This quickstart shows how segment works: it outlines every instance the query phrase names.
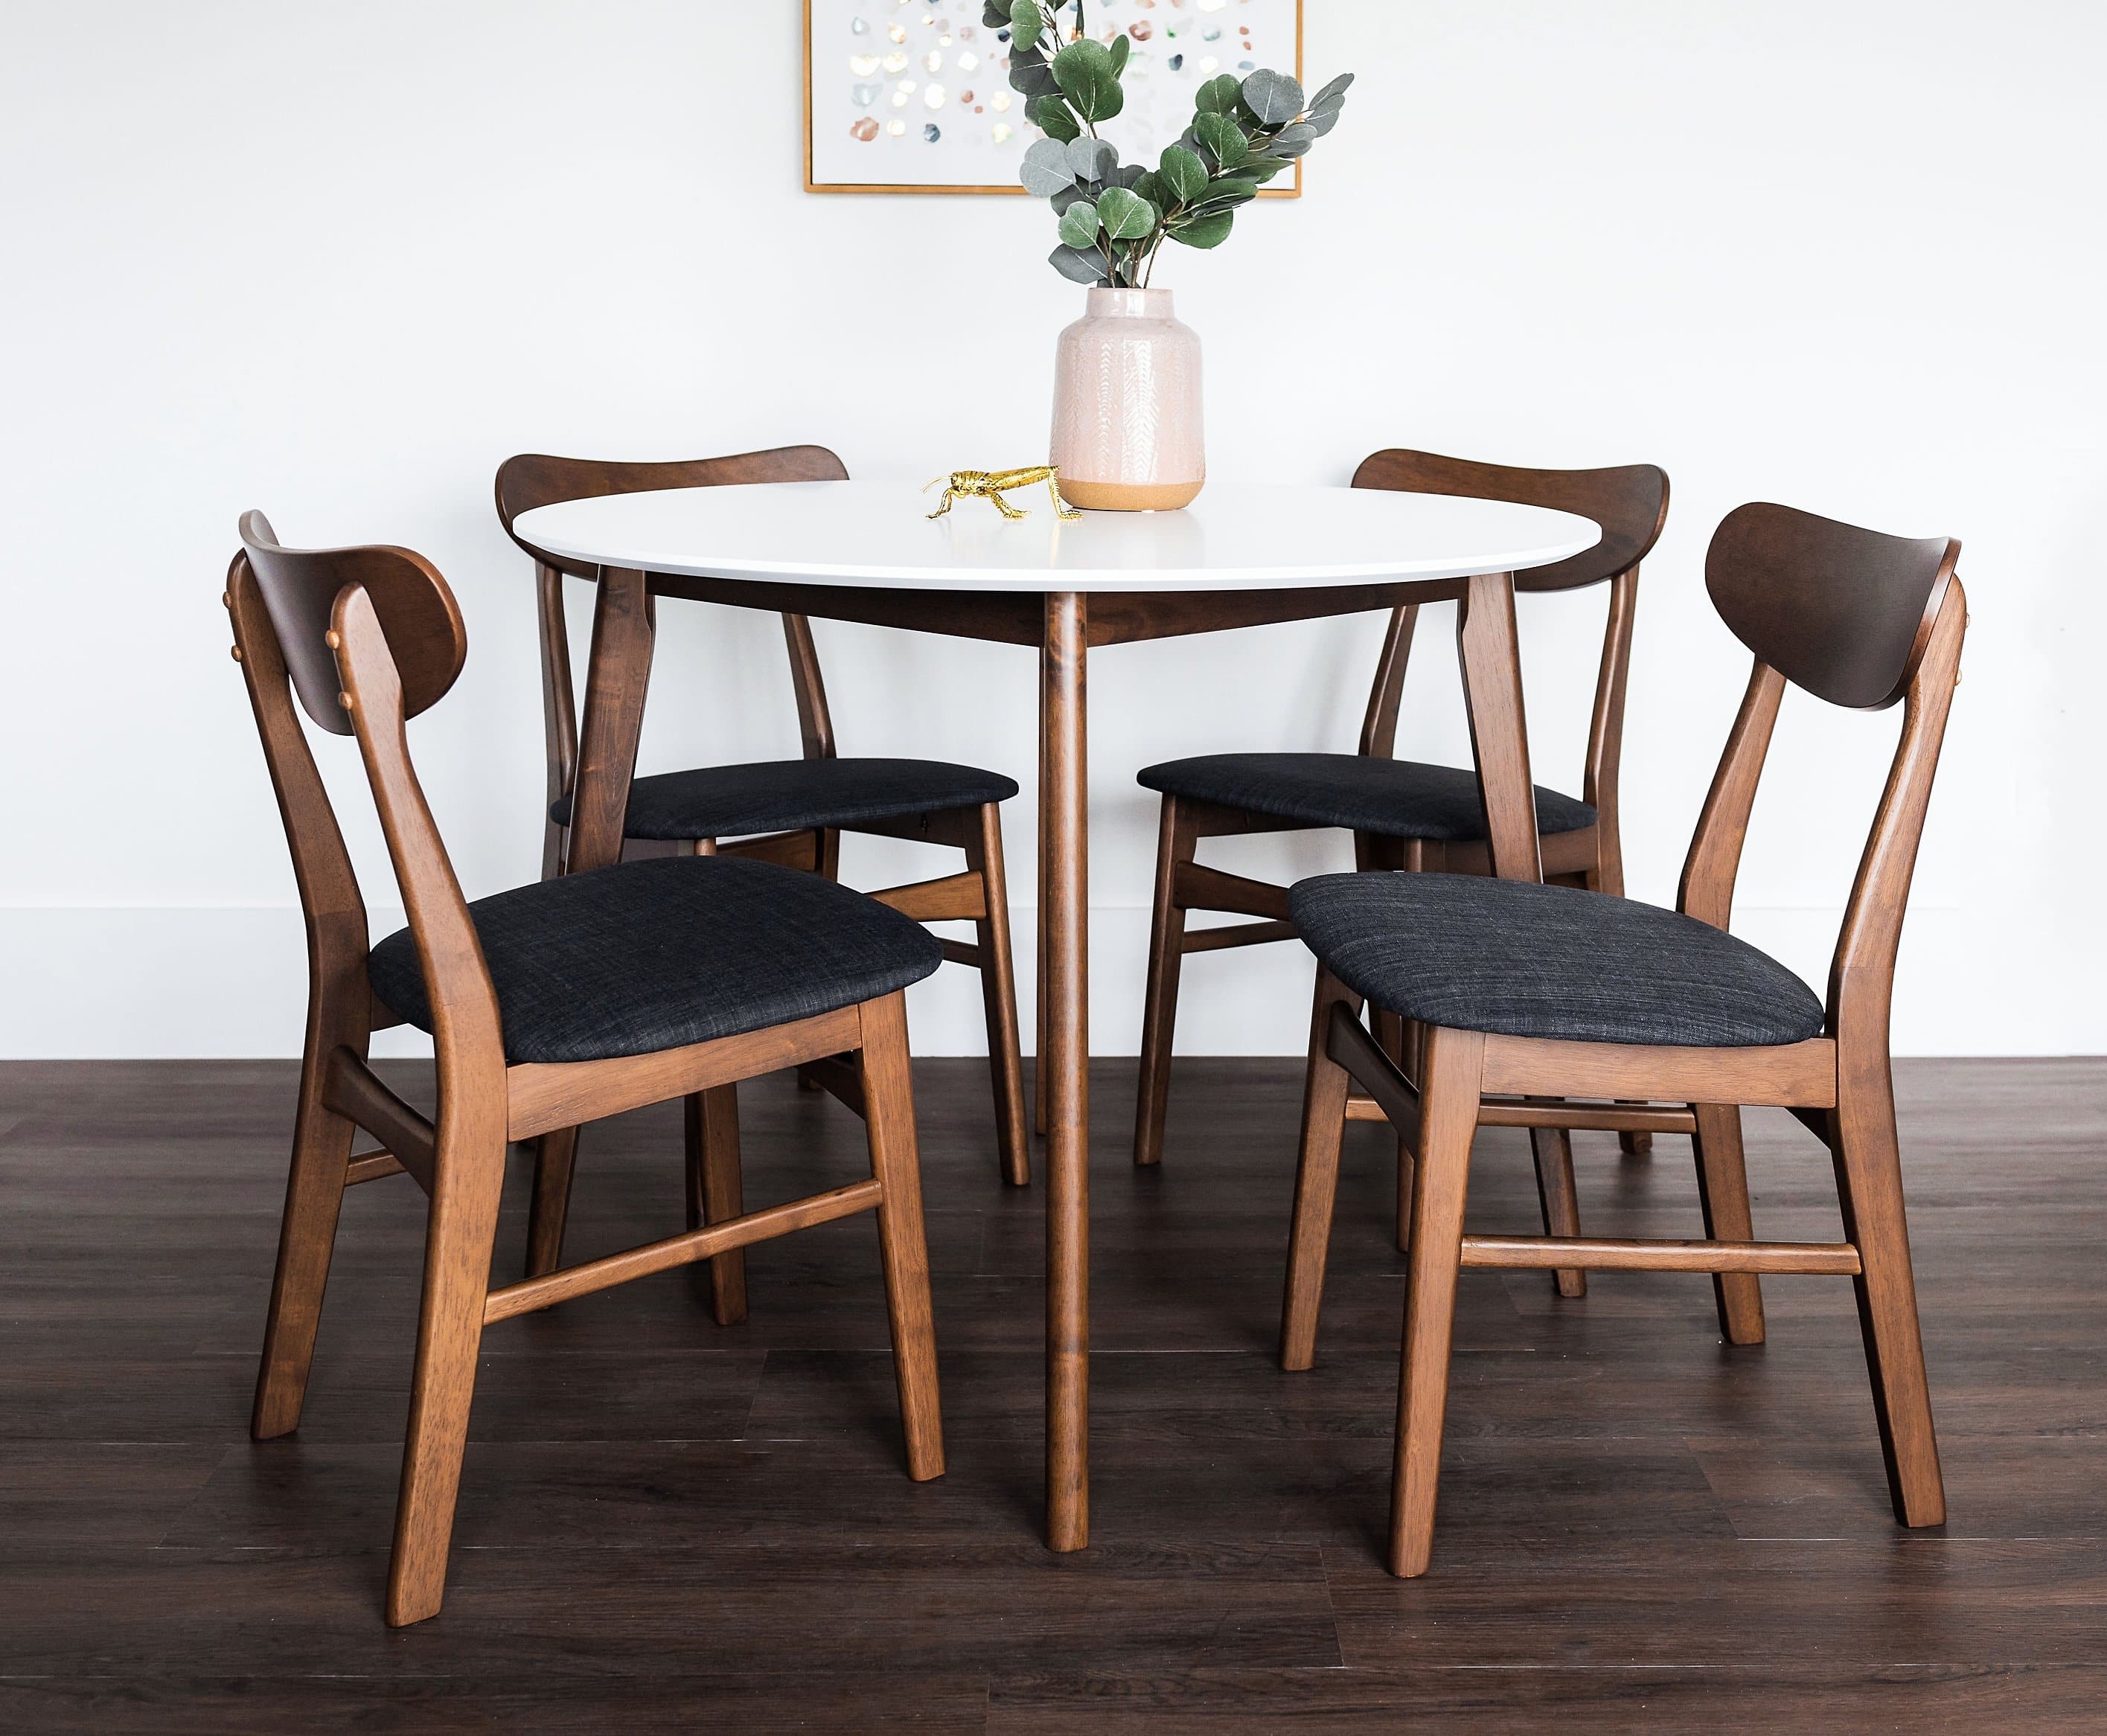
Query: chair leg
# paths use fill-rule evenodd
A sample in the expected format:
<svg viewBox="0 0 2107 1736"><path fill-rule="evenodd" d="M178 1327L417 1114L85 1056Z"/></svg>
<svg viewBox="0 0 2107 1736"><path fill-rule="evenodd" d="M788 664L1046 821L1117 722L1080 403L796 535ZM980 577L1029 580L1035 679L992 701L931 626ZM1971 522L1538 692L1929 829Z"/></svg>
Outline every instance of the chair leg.
<svg viewBox="0 0 2107 1736"><path fill-rule="evenodd" d="M1705 1227L1709 1240L1747 1242L1755 1238L1744 1160L1739 1107L1733 1106L1692 1104L1698 1128L1693 1138ZM1759 1277L1754 1272L1714 1273L1715 1299L1722 1330L1728 1343L1746 1345L1764 1342L1765 1326Z"/></svg>
<svg viewBox="0 0 2107 1736"><path fill-rule="evenodd" d="M880 1184L882 1196L876 1210L910 1477L924 1482L942 1475L945 1469L938 1382L904 996L896 993L863 1007L863 1047L859 1053L872 1173Z"/></svg>
<svg viewBox="0 0 2107 1736"><path fill-rule="evenodd" d="M1398 1577L1417 1577L1427 1570L1436 1502L1469 1164L1481 1090L1483 1036L1443 1029L1430 1033L1422 1108L1421 1146L1415 1182L1414 1229L1408 1260L1398 1424L1394 1460L1389 1568Z"/></svg>
<svg viewBox="0 0 2107 1736"><path fill-rule="evenodd" d="M277 1257L252 1414L251 1435L258 1441L278 1438L298 1428L312 1361L355 1130L351 1122L325 1107L321 1100L322 1061L311 1055L303 1070Z"/></svg>
<svg viewBox="0 0 2107 1736"><path fill-rule="evenodd" d="M1361 999L1320 967L1314 998L1281 1333L1280 1357L1283 1369L1296 1371L1311 1367L1335 1203L1350 1076L1328 1054L1328 1041L1333 1007L1341 1005L1358 1015Z"/></svg>
<svg viewBox="0 0 2107 1736"><path fill-rule="evenodd" d="M1147 1166L1160 1163L1165 1128L1185 922L1185 910L1176 903L1175 881L1178 868L1193 860L1197 842L1189 826L1183 820L1176 797L1165 796L1161 803L1158 850L1148 952L1133 1155L1136 1165Z"/></svg>
<svg viewBox="0 0 2107 1736"><path fill-rule="evenodd" d="M550 1130L537 1140L528 1234L525 1276L533 1278L550 1273L559 1267L580 1133L577 1127Z"/></svg>
<svg viewBox="0 0 2107 1736"><path fill-rule="evenodd" d="M448 1133L443 1118L427 1234L422 1306L386 1606L387 1624L399 1627L428 1618L440 1610L474 1381L504 1173L503 1101L500 1094L494 1108L470 1109L462 1118L471 1131Z"/></svg>
<svg viewBox="0 0 2107 1736"><path fill-rule="evenodd" d="M1859 1249L1862 1270L1854 1284L1892 1502L1899 1523L1912 1527L1943 1523L1945 1503L1917 1313L1891 1087L1884 1065L1879 1079L1853 1090L1847 1069L1844 1090L1829 1121L1845 1236Z"/></svg>
<svg viewBox="0 0 2107 1736"><path fill-rule="evenodd" d="M985 914L976 924L1000 1164L1005 1182L1015 1186L1029 1186L1031 1177L1029 1136L1026 1126L1013 951L999 805L987 803L981 810L978 841L967 850L969 868L982 877Z"/></svg>
<svg viewBox="0 0 2107 1736"><path fill-rule="evenodd" d="M1377 1045L1395 1061L1408 1079L1416 1079L1417 1024L1381 1009L1372 1009L1370 1023ZM1409 1246L1410 1204L1413 1172L1413 1154L1408 1141L1400 1133L1396 1146L1395 1241L1400 1253Z"/></svg>
<svg viewBox="0 0 2107 1736"><path fill-rule="evenodd" d="M691 1230L740 1215L744 1210L737 1086L730 1084L688 1095L684 1101L687 1185L687 1224ZM714 1318L720 1326L732 1326L746 1319L748 1312L744 1249L735 1249L712 1257L708 1263Z"/></svg>
<svg viewBox="0 0 2107 1736"><path fill-rule="evenodd" d="M1409 1251L1415 1179L1415 1156L1408 1141L1401 1134L1398 1142L1395 1239L1396 1246L1400 1254ZM1416 1088L1424 1076L1424 1052L1428 1028L1417 1021L1402 1021L1399 1065Z"/></svg>
<svg viewBox="0 0 2107 1736"><path fill-rule="evenodd" d="M1569 1132L1561 1128L1531 1128L1530 1137L1542 1216L1547 1236L1577 1238L1581 1230ZM1560 1268L1553 1273L1556 1293L1562 1298L1576 1299L1587 1295L1587 1282L1584 1270Z"/></svg>

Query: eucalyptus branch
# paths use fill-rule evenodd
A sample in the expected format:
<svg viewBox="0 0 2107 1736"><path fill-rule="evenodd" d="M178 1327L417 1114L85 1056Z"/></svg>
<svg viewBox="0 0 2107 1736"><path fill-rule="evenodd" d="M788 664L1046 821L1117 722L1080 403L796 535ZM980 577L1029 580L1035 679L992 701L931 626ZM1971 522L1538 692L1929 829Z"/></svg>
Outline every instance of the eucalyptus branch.
<svg viewBox="0 0 2107 1736"><path fill-rule="evenodd" d="M1027 114L1047 134L1027 150L1021 176L1027 190L1054 203L1062 241L1049 262L1071 280L1104 286L1147 287L1165 240L1203 249L1219 246L1233 231L1235 212L1337 124L1353 76L1343 74L1306 102L1300 82L1286 74L1260 69L1242 80L1224 74L1199 86L1193 121L1153 168L1120 164L1116 149L1102 138L1098 128L1124 109L1122 77L1133 49L1130 38L1116 35L1110 48L1088 38L1085 0L1076 0L1076 38L1045 56L1040 42L1063 0L985 1L990 28L1010 25L1012 85L1028 96Z"/></svg>

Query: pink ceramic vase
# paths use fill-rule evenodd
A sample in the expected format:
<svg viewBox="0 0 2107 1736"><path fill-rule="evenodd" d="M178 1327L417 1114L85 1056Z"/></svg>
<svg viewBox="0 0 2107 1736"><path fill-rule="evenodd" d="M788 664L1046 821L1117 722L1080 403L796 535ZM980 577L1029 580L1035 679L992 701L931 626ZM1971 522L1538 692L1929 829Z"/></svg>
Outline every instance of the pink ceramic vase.
<svg viewBox="0 0 2107 1736"><path fill-rule="evenodd" d="M1198 336L1175 318L1170 290L1092 288L1085 317L1065 330L1058 338L1050 462L1058 467L1060 491L1071 504L1087 509L1166 510L1187 506L1205 486L1201 349Z"/></svg>

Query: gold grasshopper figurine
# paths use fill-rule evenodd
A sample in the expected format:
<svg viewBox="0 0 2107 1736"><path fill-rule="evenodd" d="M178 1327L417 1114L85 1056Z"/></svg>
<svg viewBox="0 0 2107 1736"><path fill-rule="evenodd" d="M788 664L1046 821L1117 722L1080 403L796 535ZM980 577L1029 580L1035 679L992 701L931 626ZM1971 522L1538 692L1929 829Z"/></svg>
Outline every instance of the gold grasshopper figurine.
<svg viewBox="0 0 2107 1736"><path fill-rule="evenodd" d="M1058 467L1046 466L997 471L960 470L932 480L920 491L925 494L940 483L947 483L939 509L928 517L933 519L947 514L958 498L984 498L990 500L1006 519L1022 520L1030 514L1009 505L1003 496L1008 491L1045 482L1059 518L1078 519L1083 515L1064 502L1058 487Z"/></svg>

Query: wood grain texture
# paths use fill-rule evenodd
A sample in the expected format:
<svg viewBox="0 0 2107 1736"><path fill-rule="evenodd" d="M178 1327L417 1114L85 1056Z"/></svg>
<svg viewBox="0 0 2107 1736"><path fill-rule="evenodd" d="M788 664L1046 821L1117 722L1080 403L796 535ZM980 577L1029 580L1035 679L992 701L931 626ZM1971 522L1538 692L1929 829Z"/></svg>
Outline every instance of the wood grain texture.
<svg viewBox="0 0 2107 1736"><path fill-rule="evenodd" d="M1849 1244L1826 1245L1707 1241L1638 1240L1558 1236L1521 1238L1467 1236L1462 1241L1462 1263L1466 1267L1511 1270L1552 1269L1565 1258L1586 1267L1620 1271L1706 1272L1744 1275L1766 1272L1856 1276L1862 1269L1857 1249Z"/></svg>
<svg viewBox="0 0 2107 1736"><path fill-rule="evenodd" d="M1062 1553L1081 1550L1089 1541L1089 1137L1087 654L1092 599L1068 592L1046 596L1040 662L1044 727L1040 826L1045 852L1041 922L1045 933L1046 1007L1040 1055L1047 1076L1046 1331L1047 1379L1046 1532L1050 1548Z"/></svg>
<svg viewBox="0 0 2107 1736"><path fill-rule="evenodd" d="M549 1129L599 1119L636 1104L670 1099L854 1048L859 1028L856 1008L850 1007L788 1024L671 1050L594 1062L520 1064L510 1070L510 1138L526 1141Z"/></svg>
<svg viewBox="0 0 2107 1736"><path fill-rule="evenodd" d="M689 1093L683 1100L687 1183L686 1195L687 1222L691 1231L735 1220L744 1213L737 1083L730 1083ZM748 1304L744 1248L729 1248L712 1256L709 1263L713 1317L720 1326L735 1326L747 1317Z"/></svg>
<svg viewBox="0 0 2107 1736"><path fill-rule="evenodd" d="M1445 1419L1466 1199L1480 1084L1479 1070L1485 1040L1480 1034L1433 1029L1423 1047L1426 1070L1421 1137L1415 1169L1411 1247L1408 1250L1400 1386L1392 1473L1388 1564L1393 1575L1407 1580L1426 1573L1430 1563Z"/></svg>
<svg viewBox="0 0 2107 1736"><path fill-rule="evenodd" d="M1377 1541L1395 1402L1401 1263L1390 1241L1391 1139L1379 1128L1346 1135L1323 1357L1311 1374L1281 1374L1274 1348L1304 1060L1181 1059L1179 1130L1206 1155L1205 1186L1109 1164L1095 1178L1094 1546L1056 1562L1037 1538L1041 1205L988 1172L982 1061L919 1062L915 1070L950 1466L937 1483L905 1481L876 1238L860 1217L752 1249L755 1315L729 1332L711 1323L706 1291L676 1272L490 1330L484 1340L447 1609L407 1635L375 1618L405 1402L425 1202L405 1180L360 1190L347 1201L299 1435L249 1443L247 1397L299 1091L297 1062L0 1063L0 1150L10 1200L0 1238L0 1725L26 1731L277 1736L287 1729L568 1732L600 1728L1045 1732L1448 1729L1871 1729L2091 1732L2107 1675L2097 1658L2107 1572L2107 1295L2098 1288L2107 1062L1902 1061L1895 1070L1917 1288L1949 1509L1944 1530L1894 1530L1849 1279L1779 1279L1764 1348L1722 1344L1701 1276L1598 1271L1584 1303L1559 1302L1540 1273L1463 1272L1435 1563L1408 1586L1383 1571ZM630 1245L680 1222L681 1113L669 1104L596 1127L571 1234L581 1257ZM749 1184L765 1201L863 1175L864 1128L779 1074L741 1090ZM1745 1116L1746 1160L1763 1234L1814 1243L1840 1234L1828 1152L1784 1114ZM1606 1133L1575 1134L1584 1218L1610 1238L1695 1234L1696 1173L1681 1161L1625 1174ZM1487 1234L1533 1229L1536 1195L1524 1135L1480 1130L1466 1227ZM1115 1145L1131 1112L1133 1062L1094 1070L1098 1134ZM497 1269L517 1271L530 1178L519 1161L507 1176ZM382 1061L391 1089L429 1110L429 1066Z"/></svg>
<svg viewBox="0 0 2107 1736"><path fill-rule="evenodd" d="M749 1246L752 1243L875 1209L883 1191L874 1181L849 1184L820 1195L747 1213L536 1279L526 1280L489 1293L485 1307L487 1324L509 1319L645 1276Z"/></svg>

